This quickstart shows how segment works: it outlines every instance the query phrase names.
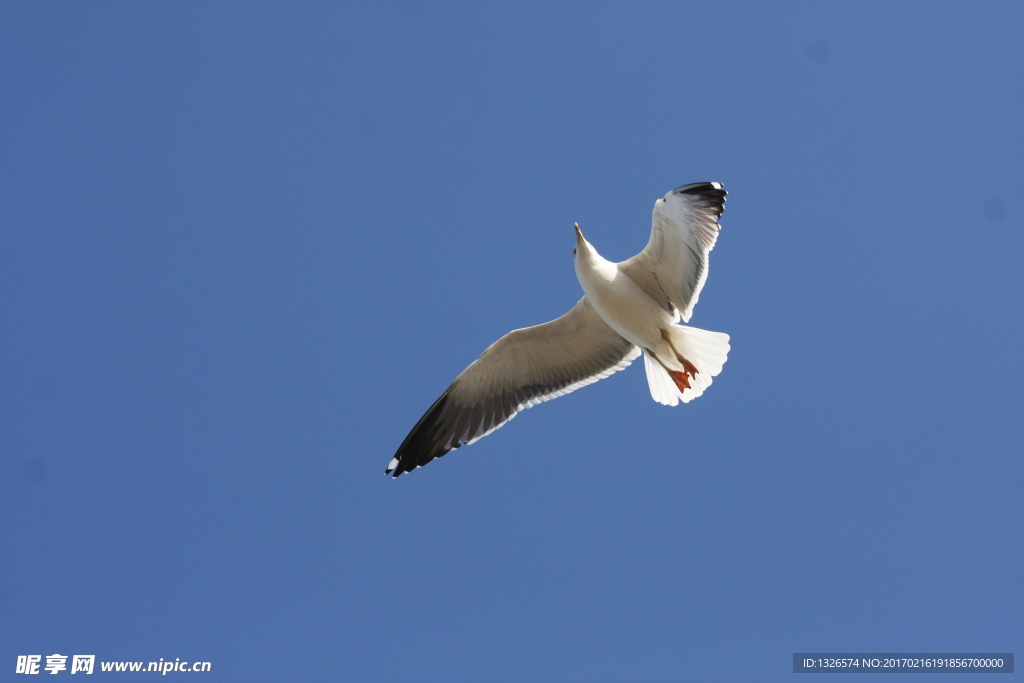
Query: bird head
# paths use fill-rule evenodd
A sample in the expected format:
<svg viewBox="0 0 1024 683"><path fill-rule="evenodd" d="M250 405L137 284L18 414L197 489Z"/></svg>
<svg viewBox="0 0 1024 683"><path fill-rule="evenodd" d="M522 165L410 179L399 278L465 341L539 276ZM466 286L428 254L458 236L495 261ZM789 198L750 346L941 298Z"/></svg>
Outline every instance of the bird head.
<svg viewBox="0 0 1024 683"><path fill-rule="evenodd" d="M576 236L576 246L573 251L574 258L578 255L584 254L588 252L590 246L584 237L579 227L578 223L574 224Z"/></svg>

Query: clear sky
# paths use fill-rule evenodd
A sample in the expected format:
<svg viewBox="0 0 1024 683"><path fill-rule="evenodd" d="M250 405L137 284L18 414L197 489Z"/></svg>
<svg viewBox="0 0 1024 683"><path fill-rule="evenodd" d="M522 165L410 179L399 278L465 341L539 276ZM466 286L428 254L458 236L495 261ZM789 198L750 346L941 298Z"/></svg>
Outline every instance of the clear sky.
<svg viewBox="0 0 1024 683"><path fill-rule="evenodd" d="M1024 86L1024 4L1006 3L198 3L0 3L0 671L12 673L17 654L95 654L98 660L208 660L207 681L790 680L793 652L1024 652L1024 391ZM730 360L703 398L673 409L652 402L641 365L525 413L495 434L393 482L383 469L410 428L452 379L502 333L561 316L581 295L571 260L576 220L605 257L622 261L647 243L653 200L681 184L721 180L730 193L708 281L690 324L732 335Z"/></svg>

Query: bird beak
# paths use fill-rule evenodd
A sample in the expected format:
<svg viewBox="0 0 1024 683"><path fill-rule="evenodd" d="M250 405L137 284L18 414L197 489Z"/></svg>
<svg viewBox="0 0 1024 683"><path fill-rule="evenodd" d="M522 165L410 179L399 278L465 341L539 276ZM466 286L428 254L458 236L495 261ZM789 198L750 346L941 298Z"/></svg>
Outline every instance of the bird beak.
<svg viewBox="0 0 1024 683"><path fill-rule="evenodd" d="M577 222L574 225L577 237L578 240L582 240L584 239L581 231Z"/></svg>

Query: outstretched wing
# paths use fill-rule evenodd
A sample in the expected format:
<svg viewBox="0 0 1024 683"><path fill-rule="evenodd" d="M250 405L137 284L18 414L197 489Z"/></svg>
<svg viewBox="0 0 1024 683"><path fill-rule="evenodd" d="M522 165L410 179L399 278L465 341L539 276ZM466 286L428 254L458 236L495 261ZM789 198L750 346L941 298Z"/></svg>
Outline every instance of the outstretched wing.
<svg viewBox="0 0 1024 683"><path fill-rule="evenodd" d="M623 338L604 322L584 296L568 313L551 322L510 332L489 347L481 356L462 372L412 429L387 467L386 474L393 473L394 477L421 466L464 444L469 444L491 433L524 409L570 392L606 377L628 366L639 354L639 349Z"/></svg>
<svg viewBox="0 0 1024 683"><path fill-rule="evenodd" d="M688 322L708 274L708 255L714 246L720 229L718 221L724 210L726 193L721 183L705 182L686 185L670 192L656 202L653 212L651 237L643 252L618 265L619 269L624 272L669 311L678 310L684 322Z"/></svg>

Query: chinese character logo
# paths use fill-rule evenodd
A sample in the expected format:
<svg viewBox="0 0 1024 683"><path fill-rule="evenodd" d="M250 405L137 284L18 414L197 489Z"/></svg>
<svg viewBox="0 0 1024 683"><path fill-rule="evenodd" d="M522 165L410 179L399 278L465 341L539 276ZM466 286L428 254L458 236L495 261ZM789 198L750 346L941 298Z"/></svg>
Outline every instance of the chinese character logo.
<svg viewBox="0 0 1024 683"><path fill-rule="evenodd" d="M92 674L95 660L95 655L73 655L72 662L71 675L80 672L88 674Z"/></svg>
<svg viewBox="0 0 1024 683"><path fill-rule="evenodd" d="M45 669L50 674L55 675L60 671L66 670L66 662L69 656L57 654L53 654L46 657L47 663Z"/></svg>
<svg viewBox="0 0 1024 683"><path fill-rule="evenodd" d="M42 655L18 655L15 673L20 674L36 675L40 673L40 665L43 658ZM94 670L95 655L72 655L70 674L80 673L92 674ZM68 655L55 654L46 656L45 671L52 675L67 670Z"/></svg>
<svg viewBox="0 0 1024 683"><path fill-rule="evenodd" d="M16 674L39 674L39 664L42 658L42 655L21 655L17 656Z"/></svg>

